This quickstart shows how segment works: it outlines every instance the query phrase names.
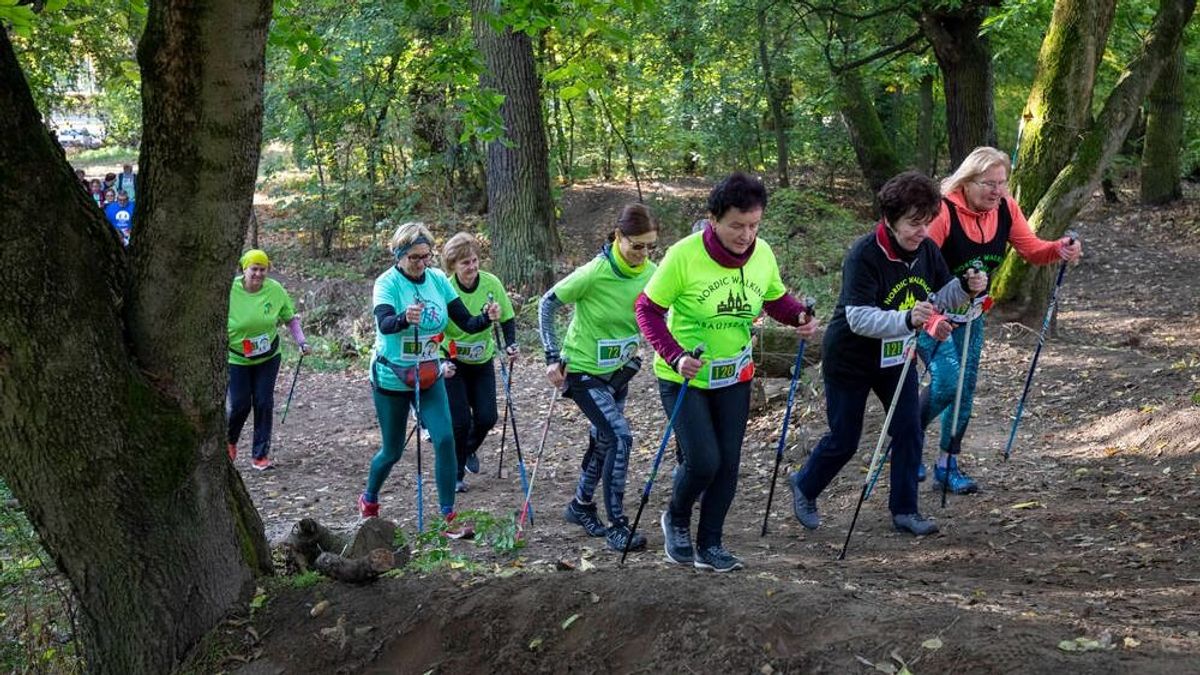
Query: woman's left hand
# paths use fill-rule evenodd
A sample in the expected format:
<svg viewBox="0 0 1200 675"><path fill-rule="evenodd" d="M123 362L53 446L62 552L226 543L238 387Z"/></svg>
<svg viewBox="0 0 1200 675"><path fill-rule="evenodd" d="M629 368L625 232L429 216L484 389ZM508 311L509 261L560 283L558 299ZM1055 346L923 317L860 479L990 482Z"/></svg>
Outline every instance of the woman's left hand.
<svg viewBox="0 0 1200 675"><path fill-rule="evenodd" d="M498 303L490 302L484 306L484 311L488 317L493 322L499 320L500 310Z"/></svg>
<svg viewBox="0 0 1200 675"><path fill-rule="evenodd" d="M1059 254L1060 258L1072 263L1078 262L1082 255L1082 246L1081 242L1078 238L1072 239L1068 237L1063 237L1059 243Z"/></svg>
<svg viewBox="0 0 1200 675"><path fill-rule="evenodd" d="M307 355L311 353L312 347L306 342L299 344L299 348L303 355Z"/></svg>
<svg viewBox="0 0 1200 675"><path fill-rule="evenodd" d="M808 339L814 336L818 328L818 320L815 315L808 314L804 314L805 321L796 327L797 334L803 339Z"/></svg>
<svg viewBox="0 0 1200 675"><path fill-rule="evenodd" d="M440 363L441 375L445 379L453 378L456 373L456 365L451 361L445 360Z"/></svg>
<svg viewBox="0 0 1200 675"><path fill-rule="evenodd" d="M519 357L519 348L517 344L511 344L505 349L505 353L508 359L509 364L515 363Z"/></svg>

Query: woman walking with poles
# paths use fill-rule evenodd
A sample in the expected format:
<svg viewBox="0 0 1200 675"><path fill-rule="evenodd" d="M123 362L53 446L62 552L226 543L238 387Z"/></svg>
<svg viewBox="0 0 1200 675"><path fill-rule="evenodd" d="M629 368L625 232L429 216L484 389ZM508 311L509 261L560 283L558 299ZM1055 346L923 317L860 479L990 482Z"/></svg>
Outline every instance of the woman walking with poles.
<svg viewBox="0 0 1200 675"><path fill-rule="evenodd" d="M590 422L589 441L574 497L564 510L566 521L581 526L589 536L602 537L613 551L638 550L645 547L645 537L633 536L623 507L629 457L633 441L630 427L624 413L629 381L640 367L640 339L633 304L656 268L648 258L658 239L659 222L642 203L624 206L600 254L554 285L541 299L539 309L540 332L547 363L547 378L557 388L566 387L566 395L576 403ZM561 348L554 324L555 311L571 303L576 307ZM605 511L611 525L606 527L599 517L592 497L602 479Z"/></svg>
<svg viewBox="0 0 1200 675"><path fill-rule="evenodd" d="M480 468L476 452L497 421L496 381L493 357L499 346L493 337L494 331L486 328L476 333L467 333L451 322L446 328L447 351L454 367L454 375L445 380L452 420L457 462L457 492L466 492L465 472L479 474ZM493 274L479 269L480 244L473 235L461 231L443 245L443 259L447 270L451 273L450 282L471 315L481 313L490 301L500 305L499 319L506 345L505 356L511 364L518 354L513 307L501 281Z"/></svg>
<svg viewBox="0 0 1200 675"><path fill-rule="evenodd" d="M812 337L818 324L804 305L786 293L771 246L756 237L768 197L761 181L736 172L713 187L708 200L709 221L700 231L684 238L670 248L637 302L638 325L657 353L654 364L661 400L668 416L682 394L681 408L672 426L682 455L682 464L675 474L670 506L661 516L666 558L672 562L723 572L741 568L743 562L722 546L723 523L736 491L741 450L747 421L754 370L750 340L751 323L764 311L777 321L795 327L802 338ZM701 503L694 548L691 539L692 510L697 500ZM705 350L699 359L691 353L700 346ZM680 390L689 381L686 395Z"/></svg>
<svg viewBox="0 0 1200 675"><path fill-rule="evenodd" d="M239 261L243 274L236 277L231 286L227 324L229 377L227 398L228 452L231 461L236 460L240 433L251 411L254 415L254 429L252 450L252 466L259 471L273 468L269 455L273 421L274 389L281 361L278 325L284 322L304 355L310 352L291 298L279 282L268 277L270 263L267 255L263 250L253 249L246 252Z"/></svg>
<svg viewBox="0 0 1200 675"><path fill-rule="evenodd" d="M1083 252L1080 242L1066 237L1053 241L1040 240L1033 232L1015 199L1006 192L1011 163L1006 154L992 147L979 147L972 151L953 174L941 182L942 204L939 212L929 224L929 238L940 250L952 274L963 275L968 267L976 265L991 277L1003 261L1008 244L1031 265L1046 265L1061 261L1077 261ZM962 471L957 462L963 436L971 415L974 392L984 339L984 314L962 306L951 311L963 322L970 322L969 330L954 330L954 344L935 350L932 338L923 335L918 338L918 352L931 371L931 384L921 397L921 422L923 428L941 415L940 453L934 471L935 480L956 495L977 492L977 482ZM960 377L960 363L965 335L969 336L957 425L953 417L953 406Z"/></svg>
<svg viewBox="0 0 1200 675"><path fill-rule="evenodd" d="M456 456L446 388L439 363L439 345L450 320L468 335L487 329L500 315L499 304L486 302L480 314L472 315L442 271L430 267L434 238L422 223L407 223L398 227L389 244L397 262L374 281L373 308L376 323L376 337L370 369L373 398L382 436L382 446L372 460L365 490L358 500L359 512L365 519L379 515L379 493L386 478L402 454L410 405L418 413L420 423L429 431L434 448L436 486L441 513L448 523L454 519ZM458 529L447 532L452 536L465 536L469 531ZM423 508L418 501L418 521Z"/></svg>
<svg viewBox="0 0 1200 675"><path fill-rule="evenodd" d="M844 259L840 297L824 339L822 364L829 431L822 437L802 468L790 476L795 517L808 529L816 529L820 523L816 500L857 450L868 395L873 391L885 408L893 408L888 432L893 440L889 505L895 528L922 536L936 532L938 526L918 511L917 470L923 441L918 412L918 378L915 370L908 368L914 333L923 329L940 341L948 338L952 327L937 310L967 303L970 295L949 272L936 247L926 239L930 220L937 214L941 198L932 180L917 172L905 172L887 181L877 197L883 217L871 233L857 240ZM968 272L971 293L982 291L986 284L986 275ZM936 290L936 304L929 300Z"/></svg>

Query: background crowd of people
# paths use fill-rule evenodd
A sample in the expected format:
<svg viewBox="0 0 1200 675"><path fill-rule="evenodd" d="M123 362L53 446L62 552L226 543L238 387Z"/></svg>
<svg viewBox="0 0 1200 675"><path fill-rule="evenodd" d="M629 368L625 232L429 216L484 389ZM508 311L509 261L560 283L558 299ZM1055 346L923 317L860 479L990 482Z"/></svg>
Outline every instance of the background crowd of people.
<svg viewBox="0 0 1200 675"><path fill-rule="evenodd" d="M136 182L137 176L131 164L124 164L120 174L109 172L101 178L88 178L84 169L76 169L75 174L82 187L104 213L105 217L121 237L123 245L128 246L132 229L136 198Z"/></svg>

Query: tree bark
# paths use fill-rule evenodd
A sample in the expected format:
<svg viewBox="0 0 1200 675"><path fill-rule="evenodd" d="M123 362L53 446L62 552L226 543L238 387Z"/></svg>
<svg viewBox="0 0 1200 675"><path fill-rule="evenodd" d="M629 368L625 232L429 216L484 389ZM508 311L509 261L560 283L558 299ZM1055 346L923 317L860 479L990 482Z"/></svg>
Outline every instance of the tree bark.
<svg viewBox="0 0 1200 675"><path fill-rule="evenodd" d="M902 171L903 167L884 130L874 105L857 70L851 69L835 75L838 92L838 105L842 119L847 128L863 175L874 195L888 179Z"/></svg>
<svg viewBox="0 0 1200 675"><path fill-rule="evenodd" d="M918 169L930 176L934 175L934 100L933 91L934 77L931 73L922 77L919 86L919 104L917 120L917 143L916 152Z"/></svg>
<svg viewBox="0 0 1200 675"><path fill-rule="evenodd" d="M1138 55L1126 67L1095 121L1083 136L1070 162L1057 176L1029 218L1031 226L1043 240L1061 237L1072 221L1090 199L1101 179L1103 172L1119 149L1138 114L1139 107L1162 70L1175 55L1183 32L1195 9L1196 0L1160 0L1159 10ZM1033 321L1042 315L1047 303L1055 266L1033 268L1011 252L997 273L992 286L993 297L1012 302L1012 310L1024 320Z"/></svg>
<svg viewBox="0 0 1200 675"><path fill-rule="evenodd" d="M768 32L766 3L760 0L756 8L756 15L758 34L758 55L769 108L772 116L776 146L776 166L779 179L779 186L785 188L790 186L788 134L791 126L790 119L789 102L791 94L791 81L784 72L776 72L772 67L769 48L774 42Z"/></svg>
<svg viewBox="0 0 1200 675"><path fill-rule="evenodd" d="M150 3L146 33L138 52L142 67L144 131L139 195L132 246L124 251L111 228L79 187L62 153L45 130L6 33L0 30L0 157L0 371L0 470L78 598L83 631L81 643L91 671L101 673L169 672L200 637L248 598L256 573L269 573L271 564L259 517L225 451L225 327L231 271L246 232L259 153L265 40L270 1L216 0L205 5L166 1Z"/></svg>
<svg viewBox="0 0 1200 675"><path fill-rule="evenodd" d="M486 70L482 84L505 95L500 112L505 125L506 139L487 143L488 226L492 239L493 264L496 272L512 287L527 291L550 286L554 276L553 262L559 250L559 240L554 220L554 209L550 188L547 144L542 115L539 86L530 39L526 34L508 29L498 33L487 21L494 3L489 0L471 0L473 32L476 45L483 57Z"/></svg>
<svg viewBox="0 0 1200 675"><path fill-rule="evenodd" d="M1140 197L1143 204L1160 205L1182 198L1180 150L1183 144L1186 63L1184 57L1184 48L1182 40L1174 55L1165 65L1148 97L1145 134L1141 166Z"/></svg>
<svg viewBox="0 0 1200 675"><path fill-rule="evenodd" d="M1117 0L1058 0L1039 53L1037 69L1024 113L1029 116L1024 126L1014 174L1010 179L1010 191L1019 202L1028 206L1036 205L1059 173L1071 158L1091 118L1091 108L1096 71L1101 63Z"/></svg>
<svg viewBox="0 0 1200 675"><path fill-rule="evenodd" d="M918 17L923 31L933 47L942 75L951 166L956 167L976 146L997 144L993 93L993 73L990 47L986 38L980 35L981 26L991 2L969 2L954 10L925 6Z"/></svg>

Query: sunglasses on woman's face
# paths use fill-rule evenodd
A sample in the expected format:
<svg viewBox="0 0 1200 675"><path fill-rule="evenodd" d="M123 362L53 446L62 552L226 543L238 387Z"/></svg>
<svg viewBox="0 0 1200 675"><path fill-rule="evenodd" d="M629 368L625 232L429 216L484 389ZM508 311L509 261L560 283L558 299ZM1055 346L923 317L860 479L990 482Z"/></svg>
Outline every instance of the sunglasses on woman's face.
<svg viewBox="0 0 1200 675"><path fill-rule="evenodd" d="M635 251L654 251L657 247L657 243L651 242L636 242L626 236L625 238L628 243L630 248Z"/></svg>

